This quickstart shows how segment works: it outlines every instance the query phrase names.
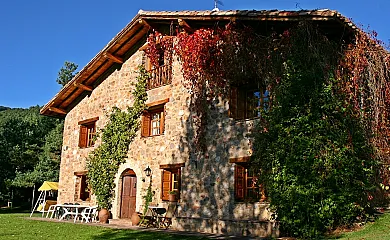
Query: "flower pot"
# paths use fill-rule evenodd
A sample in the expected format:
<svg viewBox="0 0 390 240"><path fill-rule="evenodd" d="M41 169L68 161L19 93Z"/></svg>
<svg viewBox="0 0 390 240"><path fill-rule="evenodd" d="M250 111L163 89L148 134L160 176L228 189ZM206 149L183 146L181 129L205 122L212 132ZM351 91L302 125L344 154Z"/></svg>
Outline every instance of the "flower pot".
<svg viewBox="0 0 390 240"><path fill-rule="evenodd" d="M99 211L98 218L99 216L99 222L102 223L107 223L109 218L109 211L107 209L103 208Z"/></svg>
<svg viewBox="0 0 390 240"><path fill-rule="evenodd" d="M138 225L141 219L138 213L136 212L134 212L131 217L131 221L133 226Z"/></svg>
<svg viewBox="0 0 390 240"><path fill-rule="evenodd" d="M176 196L178 195L174 194L169 194L168 199L170 202L176 202L177 201L177 197Z"/></svg>

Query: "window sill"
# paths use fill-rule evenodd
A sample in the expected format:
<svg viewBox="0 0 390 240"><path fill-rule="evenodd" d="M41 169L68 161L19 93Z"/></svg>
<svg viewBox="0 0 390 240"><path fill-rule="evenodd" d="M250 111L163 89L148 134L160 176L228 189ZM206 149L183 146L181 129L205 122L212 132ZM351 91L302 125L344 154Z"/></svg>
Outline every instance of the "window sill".
<svg viewBox="0 0 390 240"><path fill-rule="evenodd" d="M170 86L172 84L162 84L164 85L160 85L152 88L147 88L146 90L147 92L152 90L167 86Z"/></svg>
<svg viewBox="0 0 390 240"><path fill-rule="evenodd" d="M241 122L252 121L261 119L261 117L250 118L242 119L237 119L230 117L228 117L236 122Z"/></svg>
<svg viewBox="0 0 390 240"><path fill-rule="evenodd" d="M91 146L87 147L77 147L80 149L86 149L93 148L95 146Z"/></svg>
<svg viewBox="0 0 390 240"><path fill-rule="evenodd" d="M158 134L160 135L155 135L145 136L141 136L141 138L149 138L162 136L166 135L164 134Z"/></svg>
<svg viewBox="0 0 390 240"><path fill-rule="evenodd" d="M168 200L163 200L162 198L162 202L167 203L178 203L176 204L180 203L180 199L175 200L177 201L172 202Z"/></svg>
<svg viewBox="0 0 390 240"><path fill-rule="evenodd" d="M238 204L262 204L267 205L271 203L268 201L262 200L264 201L260 200L256 201L242 200L234 200L235 202L233 203Z"/></svg>

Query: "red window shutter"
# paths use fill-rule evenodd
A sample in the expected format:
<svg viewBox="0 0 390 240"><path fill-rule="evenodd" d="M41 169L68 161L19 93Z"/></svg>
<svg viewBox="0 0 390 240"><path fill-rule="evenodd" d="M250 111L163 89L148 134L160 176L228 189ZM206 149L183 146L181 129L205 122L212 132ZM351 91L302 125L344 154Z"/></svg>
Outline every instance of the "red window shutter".
<svg viewBox="0 0 390 240"><path fill-rule="evenodd" d="M161 199L164 200L168 201L169 199L169 194L171 183L171 172L166 170L163 170L162 177L162 186L161 195Z"/></svg>
<svg viewBox="0 0 390 240"><path fill-rule="evenodd" d="M234 174L235 180L235 199L238 200L244 200L245 194L245 168L242 166L236 164L235 167L235 176Z"/></svg>
<svg viewBox="0 0 390 240"><path fill-rule="evenodd" d="M231 87L230 93L229 108L229 117L234 118L236 118L237 110L237 88L235 87Z"/></svg>
<svg viewBox="0 0 390 240"><path fill-rule="evenodd" d="M81 148L85 148L87 145L87 127L82 125L80 127L79 144L80 149Z"/></svg>
<svg viewBox="0 0 390 240"><path fill-rule="evenodd" d="M149 112L145 112L142 117L142 121L141 136L145 137L150 136L150 114Z"/></svg>

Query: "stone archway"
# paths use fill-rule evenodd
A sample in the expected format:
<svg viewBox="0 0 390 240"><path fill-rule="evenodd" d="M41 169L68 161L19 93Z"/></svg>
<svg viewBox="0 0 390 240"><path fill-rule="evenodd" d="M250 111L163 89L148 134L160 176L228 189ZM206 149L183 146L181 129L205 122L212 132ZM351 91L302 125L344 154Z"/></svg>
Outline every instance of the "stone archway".
<svg viewBox="0 0 390 240"><path fill-rule="evenodd" d="M136 204L137 182L137 178L135 172L131 169L126 169L121 175L121 193L120 197L121 201L120 208L120 218L130 219L132 215L136 210Z"/></svg>

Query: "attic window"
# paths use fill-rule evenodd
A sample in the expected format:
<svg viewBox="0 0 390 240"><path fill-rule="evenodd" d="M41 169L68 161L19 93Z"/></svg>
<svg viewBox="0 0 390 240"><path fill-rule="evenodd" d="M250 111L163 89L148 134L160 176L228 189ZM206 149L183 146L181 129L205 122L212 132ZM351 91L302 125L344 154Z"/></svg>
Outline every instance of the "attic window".
<svg viewBox="0 0 390 240"><path fill-rule="evenodd" d="M96 134L96 122L99 118L97 117L95 118L94 118L82 121L79 122L80 128L79 143L79 147L81 148L85 148L92 147L94 144L94 137Z"/></svg>

